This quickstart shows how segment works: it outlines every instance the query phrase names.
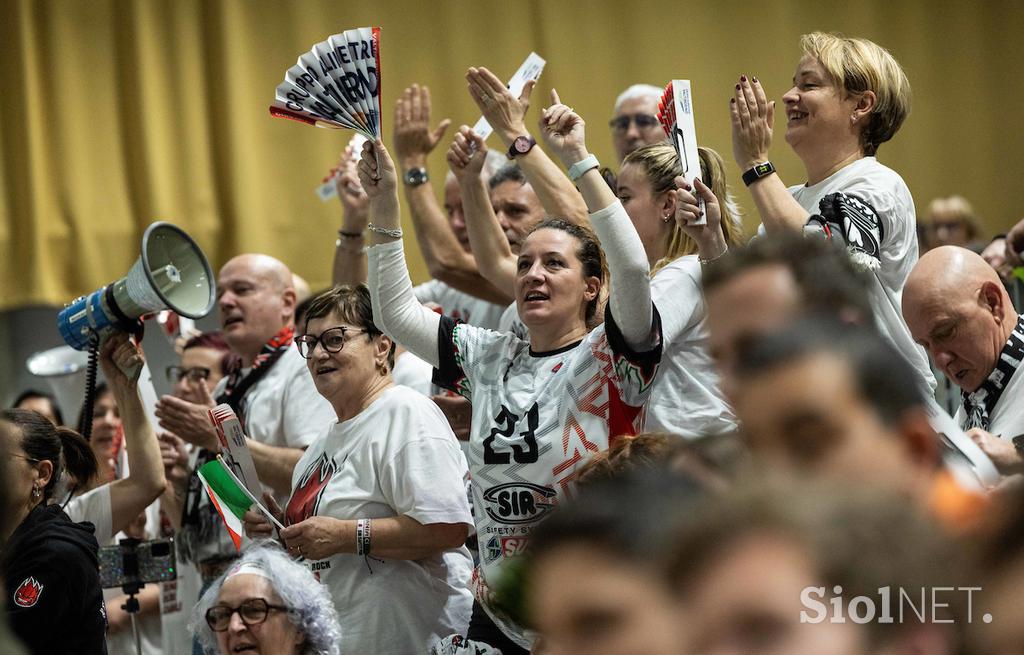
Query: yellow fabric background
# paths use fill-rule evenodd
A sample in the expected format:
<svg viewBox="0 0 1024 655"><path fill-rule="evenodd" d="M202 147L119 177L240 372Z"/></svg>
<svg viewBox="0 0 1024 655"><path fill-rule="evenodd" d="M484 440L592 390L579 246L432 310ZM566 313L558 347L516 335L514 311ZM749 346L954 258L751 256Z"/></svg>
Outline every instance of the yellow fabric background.
<svg viewBox="0 0 1024 655"><path fill-rule="evenodd" d="M606 123L616 94L638 80L662 85L674 76L693 79L699 142L719 150L728 161L734 186L742 187L731 157L727 102L738 74L757 75L777 100L787 88L798 57L797 36L817 28L872 38L890 49L906 68L915 93L913 113L895 141L880 148L880 159L904 175L922 212L934 195L961 192L975 204L989 233L1005 228L1022 213L1024 185L1019 182L1022 142L1019 71L1023 69L1024 5L1012 1L975 3L881 0L835 3L817 1L721 2L488 1L374 2L251 0L1 0L0 17L0 308L63 302L122 276L136 257L142 230L153 220L171 220L196 237L216 269L234 254L255 250L279 257L318 289L328 283L340 210L335 203L322 204L312 193L350 136L269 117L275 87L300 53L336 31L370 24L381 26L385 140L389 143L394 99L413 81L431 86L436 116L472 125L479 115L465 91L464 72L469 65L486 65L506 79L531 49L549 60L533 104L545 103L552 86L589 121L589 147L607 164L613 157ZM779 111L773 157L788 185L801 182L802 168L782 139L784 117ZM438 191L445 172L442 147L429 160ZM747 194L741 192L748 230L756 223ZM411 251L415 280L426 276L419 254Z"/></svg>

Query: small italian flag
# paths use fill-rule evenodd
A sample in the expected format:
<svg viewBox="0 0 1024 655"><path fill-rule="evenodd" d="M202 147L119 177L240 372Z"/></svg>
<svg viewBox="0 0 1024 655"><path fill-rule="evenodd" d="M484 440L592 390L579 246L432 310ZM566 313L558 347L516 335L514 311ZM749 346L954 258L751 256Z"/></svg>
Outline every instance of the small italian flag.
<svg viewBox="0 0 1024 655"><path fill-rule="evenodd" d="M253 502L240 486L236 478L227 471L221 460L217 459L209 462L201 467L197 472L213 504L222 518L227 529L237 549L241 550L241 539L243 532L242 518Z"/></svg>

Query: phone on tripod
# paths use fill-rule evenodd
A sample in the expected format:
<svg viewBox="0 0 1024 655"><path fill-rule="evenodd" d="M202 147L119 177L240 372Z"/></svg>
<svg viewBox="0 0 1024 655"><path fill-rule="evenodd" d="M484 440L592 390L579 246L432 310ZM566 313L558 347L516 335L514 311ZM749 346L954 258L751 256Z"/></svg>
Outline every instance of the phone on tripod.
<svg viewBox="0 0 1024 655"><path fill-rule="evenodd" d="M177 576L175 550L173 540L165 539L142 541L135 539L121 539L118 545L99 548L100 583L103 588L121 588L134 586L140 588L147 583L156 583L176 580Z"/></svg>

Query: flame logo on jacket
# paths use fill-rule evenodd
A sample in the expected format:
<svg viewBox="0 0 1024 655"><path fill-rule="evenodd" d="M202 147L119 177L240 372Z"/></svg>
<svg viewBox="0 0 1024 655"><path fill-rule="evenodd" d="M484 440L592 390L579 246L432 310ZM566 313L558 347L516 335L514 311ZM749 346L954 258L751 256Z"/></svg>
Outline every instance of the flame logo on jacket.
<svg viewBox="0 0 1024 655"><path fill-rule="evenodd" d="M18 607L29 608L35 605L40 597L44 586L31 576L24 580L16 590L14 596L14 602Z"/></svg>

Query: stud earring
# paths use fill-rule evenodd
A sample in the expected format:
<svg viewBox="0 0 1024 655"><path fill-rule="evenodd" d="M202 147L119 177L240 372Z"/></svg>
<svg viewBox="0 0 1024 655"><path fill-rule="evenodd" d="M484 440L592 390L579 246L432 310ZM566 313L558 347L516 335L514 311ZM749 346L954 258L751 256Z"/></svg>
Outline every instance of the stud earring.
<svg viewBox="0 0 1024 655"><path fill-rule="evenodd" d="M667 223L671 219L672 215L670 212L669 214L665 214L662 219L664 221L663 222Z"/></svg>

